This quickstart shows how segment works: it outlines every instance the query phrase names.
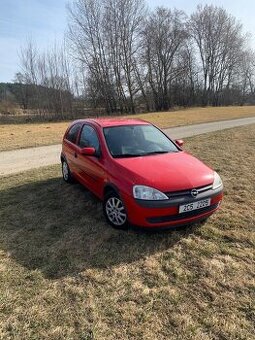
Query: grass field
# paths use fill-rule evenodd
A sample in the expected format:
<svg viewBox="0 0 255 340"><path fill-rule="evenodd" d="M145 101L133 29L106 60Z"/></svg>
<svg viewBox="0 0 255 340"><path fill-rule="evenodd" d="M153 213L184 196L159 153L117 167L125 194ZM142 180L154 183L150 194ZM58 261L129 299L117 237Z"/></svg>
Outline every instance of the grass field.
<svg viewBox="0 0 255 340"><path fill-rule="evenodd" d="M44 123L22 124L4 124L0 125L0 151L37 146L56 144L61 143L63 135L69 123L67 122L62 122L58 123ZM208 122L248 117L255 116L255 106L245 106L241 107L237 107L199 108L157 113L138 114L134 116L128 116L147 120L163 128L177 126Z"/></svg>
<svg viewBox="0 0 255 340"><path fill-rule="evenodd" d="M255 133L255 125L200 136L187 139L186 148L218 171L224 180L225 196L221 210L203 224L177 230L152 234L130 230L126 232L112 229L104 222L100 203L88 192L78 184L68 185L61 180L58 165L2 178L0 187L0 339L93 339L131 339L246 339L254 339L255 304L254 263L255 192Z"/></svg>

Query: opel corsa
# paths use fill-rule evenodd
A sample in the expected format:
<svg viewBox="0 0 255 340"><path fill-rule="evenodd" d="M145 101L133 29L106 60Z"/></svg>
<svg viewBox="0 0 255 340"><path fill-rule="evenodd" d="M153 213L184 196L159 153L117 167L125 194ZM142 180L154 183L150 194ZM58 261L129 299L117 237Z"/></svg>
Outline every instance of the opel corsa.
<svg viewBox="0 0 255 340"><path fill-rule="evenodd" d="M149 228L160 228L184 225L205 219L217 210L221 203L223 195L223 185L220 176L214 171L199 160L181 149L184 141L178 140L173 141L157 127L145 121L134 119L87 119L74 121L67 130L63 139L61 158L63 179L67 182L71 182L75 179L85 186L103 202L103 210L107 221L115 228L125 228L130 224L137 226Z"/></svg>

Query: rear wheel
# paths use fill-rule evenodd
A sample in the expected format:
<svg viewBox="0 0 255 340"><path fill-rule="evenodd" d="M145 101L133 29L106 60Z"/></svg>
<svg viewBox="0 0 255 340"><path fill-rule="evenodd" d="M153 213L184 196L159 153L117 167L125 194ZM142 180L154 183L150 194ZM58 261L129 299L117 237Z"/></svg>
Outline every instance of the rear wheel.
<svg viewBox="0 0 255 340"><path fill-rule="evenodd" d="M112 226L117 229L126 229L128 226L127 214L123 203L121 199L117 193L115 192L109 192L111 193L107 194L104 200L103 204L103 208L104 214L108 223Z"/></svg>
<svg viewBox="0 0 255 340"><path fill-rule="evenodd" d="M72 183L73 182L73 178L69 167L68 164L65 159L63 160L62 161L62 174L64 181L68 183Z"/></svg>

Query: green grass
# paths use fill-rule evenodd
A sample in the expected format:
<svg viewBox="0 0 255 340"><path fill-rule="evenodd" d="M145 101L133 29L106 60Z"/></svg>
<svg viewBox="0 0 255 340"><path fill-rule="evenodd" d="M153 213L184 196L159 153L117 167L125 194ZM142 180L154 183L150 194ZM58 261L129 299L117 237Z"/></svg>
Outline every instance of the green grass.
<svg viewBox="0 0 255 340"><path fill-rule="evenodd" d="M114 230L105 223L101 208L101 203L79 184L67 185L61 180L59 166L54 166L1 178L0 189L0 339L92 339L120 339L254 339L255 288L254 279L255 175L254 171L255 159L255 126L244 127L195 137L188 139L185 148L218 170L225 183L225 196L222 209L203 224L166 232L150 233L130 230L126 232Z"/></svg>

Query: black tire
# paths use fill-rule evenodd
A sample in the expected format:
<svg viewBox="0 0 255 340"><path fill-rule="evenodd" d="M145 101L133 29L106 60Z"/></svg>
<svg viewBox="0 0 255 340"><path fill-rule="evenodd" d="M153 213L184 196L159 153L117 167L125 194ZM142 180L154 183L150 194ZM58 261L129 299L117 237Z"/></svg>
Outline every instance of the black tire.
<svg viewBox="0 0 255 340"><path fill-rule="evenodd" d="M73 178L68 164L66 160L64 158L62 161L62 172L63 180L68 183L73 183Z"/></svg>
<svg viewBox="0 0 255 340"><path fill-rule="evenodd" d="M112 191L107 194L106 195L103 202L103 210L105 217L107 221L113 228L118 229L124 230L128 228L128 219L124 204L123 203L120 197L115 191Z"/></svg>

